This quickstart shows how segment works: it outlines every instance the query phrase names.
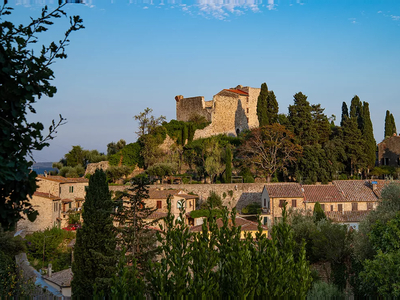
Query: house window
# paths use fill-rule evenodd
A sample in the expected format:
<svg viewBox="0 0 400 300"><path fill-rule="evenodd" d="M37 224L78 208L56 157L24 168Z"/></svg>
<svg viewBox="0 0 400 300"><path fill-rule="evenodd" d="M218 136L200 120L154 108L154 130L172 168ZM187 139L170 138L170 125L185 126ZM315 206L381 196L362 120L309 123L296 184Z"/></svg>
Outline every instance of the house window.
<svg viewBox="0 0 400 300"><path fill-rule="evenodd" d="M189 206L191 209L192 205L192 201L189 201Z"/></svg>
<svg viewBox="0 0 400 300"><path fill-rule="evenodd" d="M279 200L279 207L283 207L286 202L286 200Z"/></svg>
<svg viewBox="0 0 400 300"><path fill-rule="evenodd" d="M177 201L177 208L180 209L184 207L185 207L185 204L182 198L181 200Z"/></svg>
<svg viewBox="0 0 400 300"><path fill-rule="evenodd" d="M331 212L332 211L334 210L334 206L332 204L330 207Z"/></svg>
<svg viewBox="0 0 400 300"><path fill-rule="evenodd" d="M297 207L297 201L298 200L294 199L292 201L292 207Z"/></svg>
<svg viewBox="0 0 400 300"><path fill-rule="evenodd" d="M389 165L390 159L389 158L385 158L385 164L383 165Z"/></svg>
<svg viewBox="0 0 400 300"><path fill-rule="evenodd" d="M343 210L343 204L338 204L338 211L342 212Z"/></svg>
<svg viewBox="0 0 400 300"><path fill-rule="evenodd" d="M61 186L59 186L59 196L61 193Z"/></svg>
<svg viewBox="0 0 400 300"><path fill-rule="evenodd" d="M61 212L61 203L59 203L59 209Z"/></svg>
<svg viewBox="0 0 400 300"><path fill-rule="evenodd" d="M72 202L69 202L68 206L70 210L72 207Z"/></svg>
<svg viewBox="0 0 400 300"><path fill-rule="evenodd" d="M157 209L161 209L162 207L162 201L157 201Z"/></svg>
<svg viewBox="0 0 400 300"><path fill-rule="evenodd" d="M249 108L245 109L247 110L247 113L249 113Z"/></svg>
<svg viewBox="0 0 400 300"><path fill-rule="evenodd" d="M69 193L73 193L73 186L69 186Z"/></svg>
<svg viewBox="0 0 400 300"><path fill-rule="evenodd" d="M324 212L325 210L325 204L321 204L321 208Z"/></svg>
<svg viewBox="0 0 400 300"><path fill-rule="evenodd" d="M372 210L373 208L373 203L367 203L367 210Z"/></svg>
<svg viewBox="0 0 400 300"><path fill-rule="evenodd" d="M352 203L352 211L357 211L358 209L358 203Z"/></svg>
<svg viewBox="0 0 400 300"><path fill-rule="evenodd" d="M265 197L264 199L264 207L268 206L267 205L267 201Z"/></svg>

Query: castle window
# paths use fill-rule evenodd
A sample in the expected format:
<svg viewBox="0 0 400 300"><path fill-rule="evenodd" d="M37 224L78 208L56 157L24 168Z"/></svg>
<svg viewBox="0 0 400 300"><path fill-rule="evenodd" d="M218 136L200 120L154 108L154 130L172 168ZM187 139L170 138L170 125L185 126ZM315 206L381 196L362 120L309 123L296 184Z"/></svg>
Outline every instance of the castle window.
<svg viewBox="0 0 400 300"><path fill-rule="evenodd" d="M249 113L249 108L247 108L247 113Z"/></svg>
<svg viewBox="0 0 400 300"><path fill-rule="evenodd" d="M249 122L249 118L247 116L247 124Z"/></svg>
<svg viewBox="0 0 400 300"><path fill-rule="evenodd" d="M247 99L247 103L249 103L249 98L247 97L246 101Z"/></svg>

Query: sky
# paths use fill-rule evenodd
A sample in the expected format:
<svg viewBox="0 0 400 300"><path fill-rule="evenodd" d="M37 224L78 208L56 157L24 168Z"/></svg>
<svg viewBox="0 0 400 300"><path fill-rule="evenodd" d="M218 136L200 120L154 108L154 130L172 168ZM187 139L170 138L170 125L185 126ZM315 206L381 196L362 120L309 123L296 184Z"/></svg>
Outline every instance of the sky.
<svg viewBox="0 0 400 300"><path fill-rule="evenodd" d="M29 115L29 121L41 121L46 127L61 114L68 122L59 128L56 138L50 142L50 146L33 155L37 162L58 161L77 144L85 149L106 152L108 143L122 139L130 143L136 141L137 122L132 118L147 107L152 108L154 117L164 115L169 120L176 118L175 95L181 95L185 97L202 96L208 101L221 90L239 85L257 87L266 82L269 89L274 91L278 101L280 113L287 113L289 105L293 104L293 95L301 91L311 104L321 104L327 116L336 115L336 124L340 123L342 102L349 105L354 95L369 103L375 138L378 143L383 140L385 112L389 109L400 128L400 1L384 0L199 0L195 1L151 0L136 1L122 0L89 0L82 4L67 4L63 9L70 15L80 15L86 28L72 34L66 51L68 58L51 65L56 77L53 82L58 91L53 98L41 97L34 106L38 113ZM31 0L9 0L7 5L14 8L13 14L4 19L20 24L28 24L30 17L37 18L45 4L53 9L58 1ZM68 18L61 18L46 32L39 35L39 42L44 44L60 40L68 27Z"/></svg>

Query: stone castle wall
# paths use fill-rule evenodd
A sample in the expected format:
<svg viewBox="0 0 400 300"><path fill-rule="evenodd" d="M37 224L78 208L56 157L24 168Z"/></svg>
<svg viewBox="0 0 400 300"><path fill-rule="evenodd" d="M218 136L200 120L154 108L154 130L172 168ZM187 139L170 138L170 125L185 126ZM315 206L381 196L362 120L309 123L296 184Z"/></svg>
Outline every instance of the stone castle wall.
<svg viewBox="0 0 400 300"><path fill-rule="evenodd" d="M257 114L257 100L261 89L255 88L238 86L234 89L228 90L223 90L214 96L213 100L205 102L203 97L184 98L183 96L176 96L177 107L176 105L177 120L182 121L189 121L191 116L198 114L207 117L205 118L212 123L208 126L195 132L194 139L205 138L213 135L224 134L235 136L242 131L256 127L259 125ZM234 92L231 90L238 90L247 94Z"/></svg>
<svg viewBox="0 0 400 300"><path fill-rule="evenodd" d="M397 167L400 165L399 156L400 158L400 136L395 135L390 137L385 139L385 140L378 144L378 165L387 165Z"/></svg>

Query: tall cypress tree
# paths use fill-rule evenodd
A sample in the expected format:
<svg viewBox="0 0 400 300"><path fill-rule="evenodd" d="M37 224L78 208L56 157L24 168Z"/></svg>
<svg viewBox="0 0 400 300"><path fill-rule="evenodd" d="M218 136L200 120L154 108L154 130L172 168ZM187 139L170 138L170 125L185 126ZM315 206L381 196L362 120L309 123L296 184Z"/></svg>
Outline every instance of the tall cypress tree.
<svg viewBox="0 0 400 300"><path fill-rule="evenodd" d="M268 88L266 83L261 84L261 89L260 94L258 98L257 105L257 114L259 122L259 126L261 127L269 124L267 106L268 94Z"/></svg>
<svg viewBox="0 0 400 300"><path fill-rule="evenodd" d="M344 102L343 101L342 108L342 112L340 126L343 126L344 121L348 118L349 118L349 114L347 104Z"/></svg>
<svg viewBox="0 0 400 300"><path fill-rule="evenodd" d="M312 108L307 100L307 96L300 92L294 95L294 105L289 105L289 114L288 118L290 122L293 127L294 132L299 141L302 146L305 145L315 144L318 140L315 125L312 118Z"/></svg>
<svg viewBox="0 0 400 300"><path fill-rule="evenodd" d="M225 183L231 183L232 169L232 154L231 149L229 144L228 143L226 150L226 155L225 160L226 164L225 175Z"/></svg>
<svg viewBox="0 0 400 300"><path fill-rule="evenodd" d="M273 91L269 91L268 93L267 104L267 114L268 124L265 125L270 125L278 122L278 116L279 108L278 103L276 99L276 97Z"/></svg>
<svg viewBox="0 0 400 300"><path fill-rule="evenodd" d="M350 111L350 118L352 118L356 120L358 128L362 131L363 125L362 114L363 116L362 108L362 104L358 96L356 95L352 98L351 102Z"/></svg>
<svg viewBox="0 0 400 300"><path fill-rule="evenodd" d="M392 134L392 130L393 128L391 115L388 109L386 112L385 120L384 137L386 138L391 136Z"/></svg>
<svg viewBox="0 0 400 300"><path fill-rule="evenodd" d="M95 288L99 293L103 292L106 295L110 293L110 287L111 279L116 271L117 256L116 251L116 235L111 215L113 211L114 206L108 186L105 173L101 170L97 170L90 178L83 207L83 211L82 215L84 221L81 229L77 232L72 269L74 275L72 283L72 290L74 299L92 299Z"/></svg>
<svg viewBox="0 0 400 300"><path fill-rule="evenodd" d="M390 135L396 134L397 136L397 131L395 122L393 114L390 114L390 116L392 127L392 134Z"/></svg>
<svg viewBox="0 0 400 300"><path fill-rule="evenodd" d="M370 115L369 106L368 102L363 102L363 107L362 111L363 113L362 117L363 121L363 132L362 132L364 143L365 141L365 151L367 155L367 163L369 168L371 168L375 165L376 155L375 151L376 147L376 142L374 138L372 120L371 122Z"/></svg>

